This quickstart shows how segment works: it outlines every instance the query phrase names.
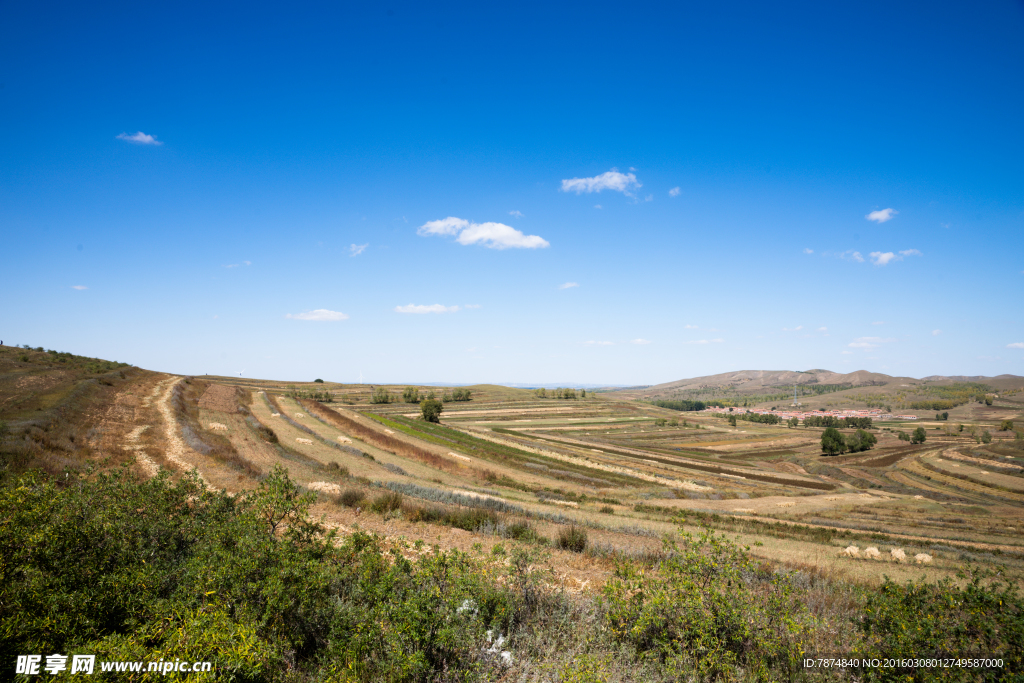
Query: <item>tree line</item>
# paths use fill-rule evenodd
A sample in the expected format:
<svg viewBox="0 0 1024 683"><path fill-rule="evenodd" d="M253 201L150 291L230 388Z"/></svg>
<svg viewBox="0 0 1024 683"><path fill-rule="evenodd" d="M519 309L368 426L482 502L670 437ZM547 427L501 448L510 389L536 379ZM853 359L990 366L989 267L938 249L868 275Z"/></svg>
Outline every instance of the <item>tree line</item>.
<svg viewBox="0 0 1024 683"><path fill-rule="evenodd" d="M826 415L824 416L809 416L804 418L803 423L805 427L845 428L868 429L874 429L872 418L868 417L846 417L840 418L833 416Z"/></svg>

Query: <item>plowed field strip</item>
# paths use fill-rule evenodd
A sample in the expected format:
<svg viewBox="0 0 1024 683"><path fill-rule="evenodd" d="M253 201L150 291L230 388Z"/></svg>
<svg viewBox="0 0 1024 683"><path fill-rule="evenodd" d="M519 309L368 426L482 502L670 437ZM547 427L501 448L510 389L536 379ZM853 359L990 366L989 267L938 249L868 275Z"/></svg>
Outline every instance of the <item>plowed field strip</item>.
<svg viewBox="0 0 1024 683"><path fill-rule="evenodd" d="M917 475L928 477L952 488L980 494L993 498L1013 501L1017 503L1024 503L1024 495L995 489L971 482L944 475L925 468L920 463L916 462L902 463L902 468Z"/></svg>

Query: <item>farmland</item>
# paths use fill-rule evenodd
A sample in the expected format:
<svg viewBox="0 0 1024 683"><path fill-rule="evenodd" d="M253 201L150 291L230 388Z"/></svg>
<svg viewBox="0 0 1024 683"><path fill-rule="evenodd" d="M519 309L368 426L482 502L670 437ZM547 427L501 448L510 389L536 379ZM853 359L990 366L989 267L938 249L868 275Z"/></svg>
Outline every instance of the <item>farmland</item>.
<svg viewBox="0 0 1024 683"><path fill-rule="evenodd" d="M469 400L445 401L439 424L421 420L418 402L402 402L402 393L441 397L450 390L435 387L377 386L169 375L86 359L63 361L46 351L1 348L0 417L6 422L4 478L35 468L56 475L128 467L144 480L164 473L177 482L193 469L206 490L250 494L279 472L314 498L309 514L343 538L370 532L386 547L415 560L425 548L464 552L484 563L507 564L513 547L534 554L544 589L584 600L614 586L624 564L657 569L667 559L665 541L683 533L722 533L748 549L753 561L816 578L823 602L821 617L848 630L847 613L831 602L838 592L876 587L885 580L967 583L961 572L968 565L1020 584L1024 573L1024 446L1019 432L999 428L1007 421L1024 428L1024 380L1002 378L994 405L958 405L947 420L917 420L927 437L922 444L900 439L901 423L874 424L877 445L868 451L823 457L820 428L738 421L734 427L723 415L658 407L635 392L590 392L573 399L543 398L534 391L489 385L467 386ZM821 394L834 402L843 390Z"/></svg>

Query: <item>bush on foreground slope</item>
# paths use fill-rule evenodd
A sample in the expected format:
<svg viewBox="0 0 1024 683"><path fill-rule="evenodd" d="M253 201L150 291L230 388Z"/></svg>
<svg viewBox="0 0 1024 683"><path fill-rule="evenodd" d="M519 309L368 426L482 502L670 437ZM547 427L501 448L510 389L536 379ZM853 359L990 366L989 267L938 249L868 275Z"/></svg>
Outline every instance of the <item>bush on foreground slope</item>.
<svg viewBox="0 0 1024 683"><path fill-rule="evenodd" d="M807 576L757 561L742 547L710 531L669 541L655 566L623 562L598 600L540 589L535 557L515 547L508 558L473 558L461 552L423 552L412 562L374 537L359 532L341 540L308 517L312 499L276 468L252 494L233 496L206 490L196 478L139 480L126 471L92 477L49 479L30 473L0 488L0 662L11 667L17 654L95 654L98 660L197 660L214 662L213 678L230 681L435 681L510 680L610 681L842 679L842 671L804 672L797 662L814 643L827 643L850 653L918 657L938 648L953 655L983 650L1006 660L1002 671L943 671L949 680L1022 680L1024 644L1024 604L1014 589L977 577L963 588L948 584L885 584L879 592L837 585L849 609L838 615L803 605L822 601L808 598ZM487 637L488 629L509 637L500 648ZM893 673L867 670L857 676L882 679ZM161 675L142 673L132 680L157 680ZM921 671L910 673L912 680L929 680ZM119 675L96 672L96 681ZM851 642L835 642L839 632Z"/></svg>

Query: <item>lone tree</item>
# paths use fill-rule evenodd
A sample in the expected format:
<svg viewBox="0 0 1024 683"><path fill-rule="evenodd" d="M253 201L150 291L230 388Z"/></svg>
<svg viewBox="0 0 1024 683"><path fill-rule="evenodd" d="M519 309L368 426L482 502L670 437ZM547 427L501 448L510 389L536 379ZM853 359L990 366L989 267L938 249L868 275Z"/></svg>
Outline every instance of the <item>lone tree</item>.
<svg viewBox="0 0 1024 683"><path fill-rule="evenodd" d="M1000 431L1012 431L1014 427L1014 424L1012 420L1003 420L1000 426Z"/></svg>
<svg viewBox="0 0 1024 683"><path fill-rule="evenodd" d="M440 414L443 410L443 404L442 402L432 398L428 398L423 400L420 404L421 412L423 419L428 422L439 423Z"/></svg>
<svg viewBox="0 0 1024 683"><path fill-rule="evenodd" d="M324 383L324 380L320 378L318 378L314 380L314 383Z"/></svg>
<svg viewBox="0 0 1024 683"><path fill-rule="evenodd" d="M911 444L923 444L926 440L926 435L925 430L921 427L917 427L914 431L911 437Z"/></svg>
<svg viewBox="0 0 1024 683"><path fill-rule="evenodd" d="M827 427L822 435L821 442L821 447L823 452L829 455L836 455L845 452L847 445L843 435L834 427Z"/></svg>
<svg viewBox="0 0 1024 683"><path fill-rule="evenodd" d="M799 422L799 418L795 417L790 418L787 422L788 427L793 428L798 426Z"/></svg>

